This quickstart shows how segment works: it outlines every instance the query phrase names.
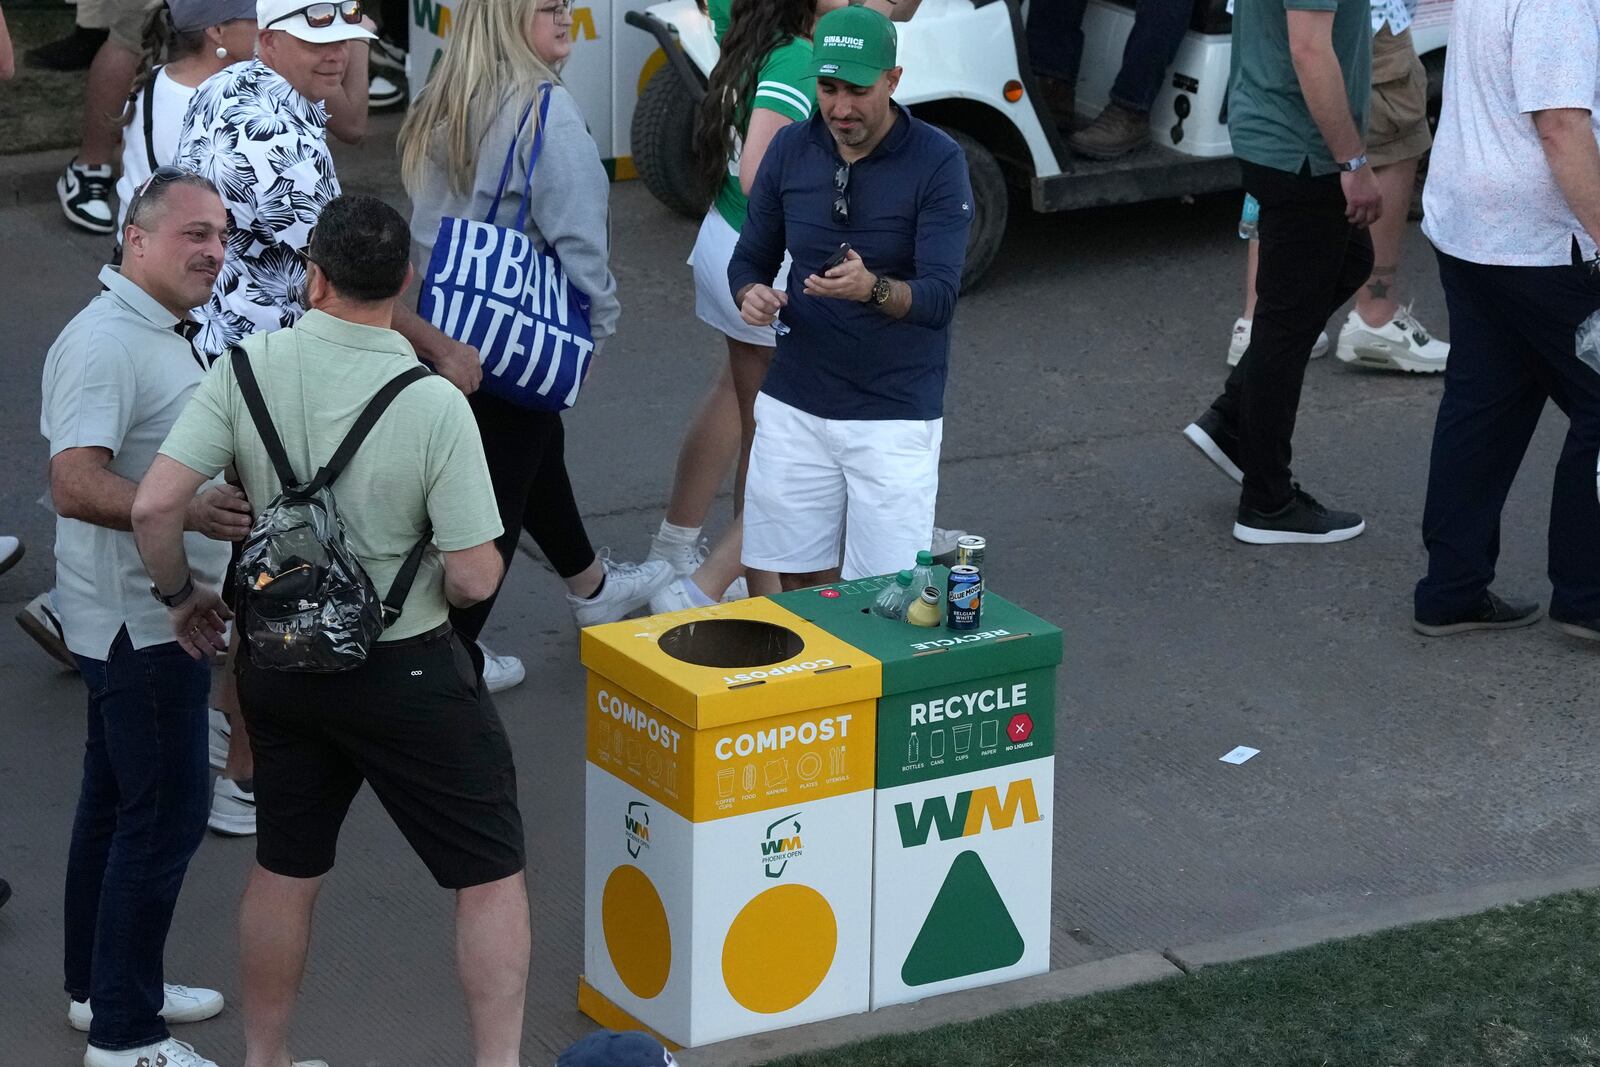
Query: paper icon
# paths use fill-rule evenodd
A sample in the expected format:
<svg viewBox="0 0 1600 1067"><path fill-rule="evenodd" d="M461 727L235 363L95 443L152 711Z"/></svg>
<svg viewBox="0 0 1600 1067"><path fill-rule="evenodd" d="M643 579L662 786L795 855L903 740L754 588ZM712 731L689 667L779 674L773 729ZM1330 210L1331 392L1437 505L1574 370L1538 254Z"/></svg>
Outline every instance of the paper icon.
<svg viewBox="0 0 1600 1067"><path fill-rule="evenodd" d="M1260 753L1259 749L1243 746L1237 746L1219 759L1223 762L1238 765L1246 762Z"/></svg>

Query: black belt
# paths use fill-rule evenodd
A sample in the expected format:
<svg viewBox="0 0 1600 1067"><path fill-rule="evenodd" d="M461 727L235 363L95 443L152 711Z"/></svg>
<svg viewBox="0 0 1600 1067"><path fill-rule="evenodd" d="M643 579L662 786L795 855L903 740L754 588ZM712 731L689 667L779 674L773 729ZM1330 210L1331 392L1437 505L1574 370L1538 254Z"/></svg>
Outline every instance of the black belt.
<svg viewBox="0 0 1600 1067"><path fill-rule="evenodd" d="M448 620L425 632L409 637L392 641L379 641L372 648L372 652L409 647L431 642L450 635L453 631L452 624Z"/></svg>

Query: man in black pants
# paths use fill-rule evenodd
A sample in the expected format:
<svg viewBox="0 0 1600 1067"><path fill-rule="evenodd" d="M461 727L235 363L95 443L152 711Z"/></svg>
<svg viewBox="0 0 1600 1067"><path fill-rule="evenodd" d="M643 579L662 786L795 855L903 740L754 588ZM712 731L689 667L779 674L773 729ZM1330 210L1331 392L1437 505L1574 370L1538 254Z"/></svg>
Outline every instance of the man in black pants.
<svg viewBox="0 0 1600 1067"><path fill-rule="evenodd" d="M317 892L334 863L341 824L362 783L368 784L439 885L455 892L457 956L479 1064L518 1064L530 946L523 835L512 754L504 727L447 613L493 594L504 569L494 540L502 531L476 425L463 395L441 377L430 376L397 394L337 478L336 497L352 550L377 589L393 589L403 562L423 535L430 541L401 607L361 665L337 673L270 670L245 655L238 684L255 754L258 830L256 860L241 906L240 935L247 1064L288 1065L287 1034L306 959ZM416 352L389 325L409 277L410 228L393 209L370 197L338 197L322 211L306 251L308 312L291 328L251 334L240 346L283 449L274 459L248 411L232 356L212 367L173 427L134 500L132 522L141 554L180 645L197 658L222 649L224 608L215 586L191 580L177 525L198 481L232 463L253 503L269 501L280 491L279 461L302 480L325 465L373 396L395 378L416 371Z"/></svg>
<svg viewBox="0 0 1600 1067"><path fill-rule="evenodd" d="M1575 333L1600 310L1600 278L1593 259L1600 234L1600 155L1595 114L1600 113L1600 0L1462 0L1454 12L1442 118L1427 187L1425 232L1437 249L1454 344L1435 427L1423 528L1429 568L1415 590L1413 628L1429 636L1531 625L1541 616L1538 602L1508 603L1490 590L1498 555L1501 510L1547 400L1552 398L1571 422L1555 472L1548 532L1549 615L1560 628L1579 637L1600 641L1600 502L1596 495L1596 462L1600 447L1600 377L1576 355Z"/></svg>
<svg viewBox="0 0 1600 1067"><path fill-rule="evenodd" d="M1302 384L1311 349L1331 315L1364 283L1373 266L1372 244L1365 230L1381 213L1381 190L1367 163L1363 142L1370 92L1371 36L1369 0L1238 0L1235 12L1229 123L1234 150L1242 163L1246 189L1261 203L1258 303L1250 346L1212 406L1184 431L1186 437L1243 487L1233 536L1253 544L1328 543L1352 539L1365 529L1360 515L1326 509L1291 479L1291 443Z"/></svg>

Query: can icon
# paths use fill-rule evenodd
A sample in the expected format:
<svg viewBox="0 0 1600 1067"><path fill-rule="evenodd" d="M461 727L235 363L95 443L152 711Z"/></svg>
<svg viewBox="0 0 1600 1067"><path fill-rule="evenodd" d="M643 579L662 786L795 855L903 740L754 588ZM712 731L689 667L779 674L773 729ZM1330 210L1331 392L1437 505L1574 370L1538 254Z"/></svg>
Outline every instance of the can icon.
<svg viewBox="0 0 1600 1067"><path fill-rule="evenodd" d="M986 538L974 535L961 536L957 541L957 565L968 566L979 568L983 566L986 550Z"/></svg>
<svg viewBox="0 0 1600 1067"><path fill-rule="evenodd" d="M958 565L950 570L947 600L947 627L953 630L977 630L981 623L982 578L978 567L969 565Z"/></svg>

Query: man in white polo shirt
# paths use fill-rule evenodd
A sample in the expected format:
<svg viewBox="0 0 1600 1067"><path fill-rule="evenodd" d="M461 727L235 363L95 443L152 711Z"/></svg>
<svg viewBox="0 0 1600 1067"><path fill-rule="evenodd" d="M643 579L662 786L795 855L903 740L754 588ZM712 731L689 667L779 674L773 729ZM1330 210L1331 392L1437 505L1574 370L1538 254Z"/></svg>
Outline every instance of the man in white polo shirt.
<svg viewBox="0 0 1600 1067"><path fill-rule="evenodd" d="M205 1067L210 1063L168 1035L167 1024L209 1018L223 1009L215 991L163 984L163 949L186 868L205 831L209 797L207 733L208 662L194 662L172 637L166 608L153 594L130 529L137 484L208 367L193 345L188 310L205 300L222 263L227 219L212 183L192 173L161 167L135 197L127 217L123 268L102 270L103 291L66 327L46 356L41 429L50 442L50 490L57 515L57 596L66 640L88 689L88 724L82 782L70 848L64 901L65 979L71 1026L89 1033L84 1067ZM185 540L197 573L218 581L229 558L228 541L244 537L250 525L248 506L239 490L213 481L187 507Z"/></svg>
<svg viewBox="0 0 1600 1067"><path fill-rule="evenodd" d="M1434 433L1423 533L1429 569L1414 591L1414 628L1429 636L1530 625L1541 616L1538 602L1509 603L1491 591L1498 556L1501 510L1547 400L1554 400L1570 423L1554 476L1548 535L1549 615L1564 631L1600 641L1600 507L1594 478L1600 445L1600 378L1576 356L1575 330L1600 309L1600 278L1594 269L1600 208L1600 0L1457 0L1450 40L1443 109L1425 192L1425 232L1437 249L1453 344Z"/></svg>

